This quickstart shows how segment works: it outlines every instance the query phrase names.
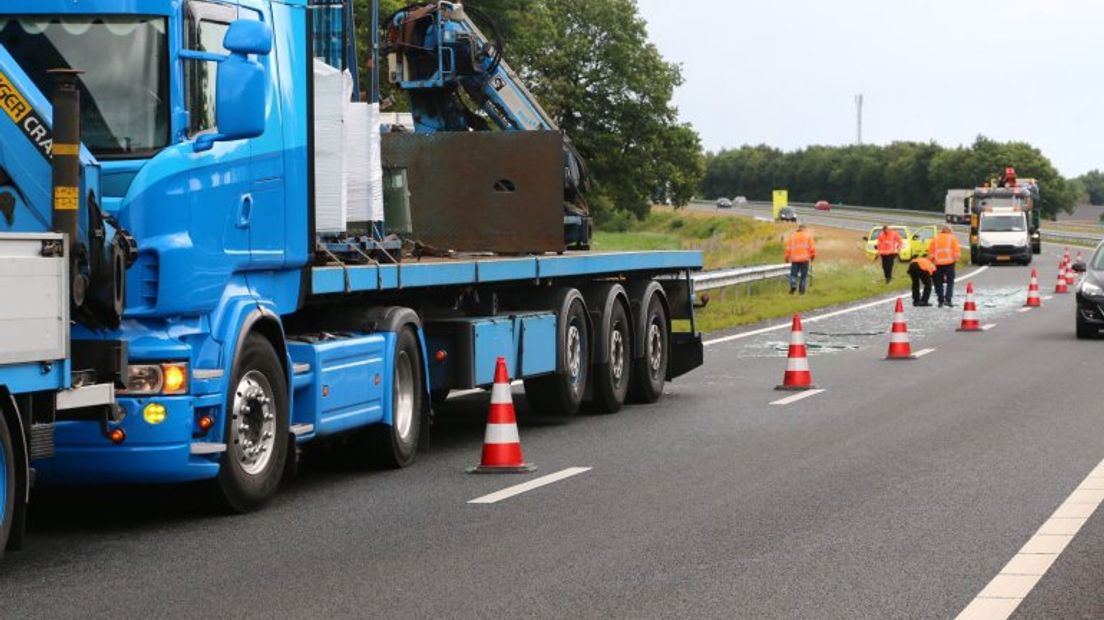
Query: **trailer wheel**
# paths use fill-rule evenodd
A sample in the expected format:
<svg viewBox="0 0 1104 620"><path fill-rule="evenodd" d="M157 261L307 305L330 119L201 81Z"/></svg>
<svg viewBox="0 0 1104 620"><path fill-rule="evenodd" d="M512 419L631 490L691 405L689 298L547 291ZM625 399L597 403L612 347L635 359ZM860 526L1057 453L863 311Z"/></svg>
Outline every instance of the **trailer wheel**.
<svg viewBox="0 0 1104 620"><path fill-rule="evenodd" d="M558 333L560 339L557 344L558 368L562 369L551 374L524 380L525 389L529 407L539 413L550 415L576 415L583 400L589 373L590 346L586 308L581 299L573 299L560 317Z"/></svg>
<svg viewBox="0 0 1104 620"><path fill-rule="evenodd" d="M669 360L669 324L667 314L659 295L652 295L648 303L646 319L643 325L643 353L635 357L632 371L631 396L634 402L649 404L658 401L663 392Z"/></svg>
<svg viewBox="0 0 1104 620"><path fill-rule="evenodd" d="M604 358L608 361L594 366L592 370L593 389L591 401L588 408L599 413L617 413L622 407L628 394L632 369L633 356L632 347L632 333L627 312L621 302L613 298L608 331L604 332L604 342L596 342L595 346L605 347Z"/></svg>
<svg viewBox="0 0 1104 620"><path fill-rule="evenodd" d="M288 449L288 397L287 380L274 348L269 341L259 334L252 333L247 336L242 348L231 390L228 395L225 434L227 449L223 457L217 481L223 502L234 512L247 512L257 509L275 494L281 480Z"/></svg>
<svg viewBox="0 0 1104 620"><path fill-rule="evenodd" d="M2 556L11 532L15 510L16 483L15 478L15 462L12 441L7 424L0 413L0 556Z"/></svg>
<svg viewBox="0 0 1104 620"><path fill-rule="evenodd" d="M351 448L355 451L353 461L359 466L377 466L392 469L402 468L414 463L421 431L424 394L425 390L419 342L413 329L406 327L401 330L396 338L392 378L392 425L382 424L365 429L361 433L363 441L354 441Z"/></svg>

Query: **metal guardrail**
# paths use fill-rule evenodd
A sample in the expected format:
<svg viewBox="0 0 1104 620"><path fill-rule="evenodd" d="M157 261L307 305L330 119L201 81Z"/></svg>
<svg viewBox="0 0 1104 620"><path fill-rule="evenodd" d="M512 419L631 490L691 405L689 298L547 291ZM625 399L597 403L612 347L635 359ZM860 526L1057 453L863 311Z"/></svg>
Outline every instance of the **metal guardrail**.
<svg viewBox="0 0 1104 620"><path fill-rule="evenodd" d="M766 265L711 271L692 274L695 291L704 291L788 276L790 272L790 264L785 263L781 264Z"/></svg>

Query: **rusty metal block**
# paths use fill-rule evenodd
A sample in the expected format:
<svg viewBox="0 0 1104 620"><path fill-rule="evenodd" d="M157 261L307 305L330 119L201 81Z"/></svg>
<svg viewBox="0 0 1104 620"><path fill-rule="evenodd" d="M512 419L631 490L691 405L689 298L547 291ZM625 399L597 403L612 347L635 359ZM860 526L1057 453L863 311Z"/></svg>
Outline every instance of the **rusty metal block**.
<svg viewBox="0 0 1104 620"><path fill-rule="evenodd" d="M564 247L563 174L563 140L558 132L440 132L431 134L387 133L382 138L382 161L385 168L406 168L409 181L413 238L438 249L462 252L529 253L562 252Z"/></svg>

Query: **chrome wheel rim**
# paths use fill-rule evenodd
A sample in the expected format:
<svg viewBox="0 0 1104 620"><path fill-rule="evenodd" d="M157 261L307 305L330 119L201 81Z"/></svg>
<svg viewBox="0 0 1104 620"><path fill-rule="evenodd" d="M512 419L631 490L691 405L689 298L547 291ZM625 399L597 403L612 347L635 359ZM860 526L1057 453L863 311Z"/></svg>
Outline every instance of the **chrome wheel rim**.
<svg viewBox="0 0 1104 620"><path fill-rule="evenodd" d="M620 386L624 378L625 362L625 341L623 332L619 329L615 328L611 333L610 350L610 364L611 374L614 381L615 385Z"/></svg>
<svg viewBox="0 0 1104 620"><path fill-rule="evenodd" d="M408 441L412 432L415 412L414 379L413 362L405 350L398 354L395 364L395 390L392 421L394 429L398 436L404 443Z"/></svg>
<svg viewBox="0 0 1104 620"><path fill-rule="evenodd" d="M663 356L663 345L662 330L658 324L652 323L649 328L648 341L648 348L649 364L652 375L655 376L660 372Z"/></svg>
<svg viewBox="0 0 1104 620"><path fill-rule="evenodd" d="M233 404L231 427L233 436L233 455L244 472L250 475L257 475L263 472L270 461L275 443L276 417L275 411L274 392L267 378L260 371L252 370L242 376L236 389Z"/></svg>
<svg viewBox="0 0 1104 620"><path fill-rule="evenodd" d="M582 335L578 326L573 324L568 327L567 333L566 352L567 354L566 365L573 382L577 382L581 374L582 366Z"/></svg>

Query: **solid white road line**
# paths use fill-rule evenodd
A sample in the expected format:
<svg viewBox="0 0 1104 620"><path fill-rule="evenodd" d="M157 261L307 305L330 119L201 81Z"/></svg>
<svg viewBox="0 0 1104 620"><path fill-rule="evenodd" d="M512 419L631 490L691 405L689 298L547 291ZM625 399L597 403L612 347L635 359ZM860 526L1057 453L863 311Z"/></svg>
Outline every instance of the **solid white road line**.
<svg viewBox="0 0 1104 620"><path fill-rule="evenodd" d="M1035 308L1032 307L1024 307L1016 311L1020 313L1025 313L1029 312Z"/></svg>
<svg viewBox="0 0 1104 620"><path fill-rule="evenodd" d="M896 302L900 294L896 294L890 297L808 318L801 319L803 324L812 323L878 306ZM705 341L703 346L711 346L759 335L771 332L790 328L792 324L791 320L784 323L759 329ZM959 281L970 279L987 270L989 266L983 266L957 279Z"/></svg>
<svg viewBox="0 0 1104 620"><path fill-rule="evenodd" d="M1049 301L1053 299L1053 295L1049 295L1047 296L1043 296L1041 299L1044 301Z"/></svg>
<svg viewBox="0 0 1104 620"><path fill-rule="evenodd" d="M1078 532L1104 500L1104 461L1101 461L1005 566L958 616L956 620L1003 620L1011 616L1037 583L1042 578Z"/></svg>
<svg viewBox="0 0 1104 620"><path fill-rule="evenodd" d="M914 358L920 358L936 351L936 348L927 348L914 352Z"/></svg>
<svg viewBox="0 0 1104 620"><path fill-rule="evenodd" d="M468 504L493 504L517 495L590 471L592 467L570 467L555 473L551 474L486 495L469 501Z"/></svg>
<svg viewBox="0 0 1104 620"><path fill-rule="evenodd" d="M781 406L788 405L821 393L825 392L825 389L811 389L771 402L770 405Z"/></svg>
<svg viewBox="0 0 1104 620"><path fill-rule="evenodd" d="M987 324L982 326L981 325L981 330L984 331L988 331L996 327L996 324Z"/></svg>

